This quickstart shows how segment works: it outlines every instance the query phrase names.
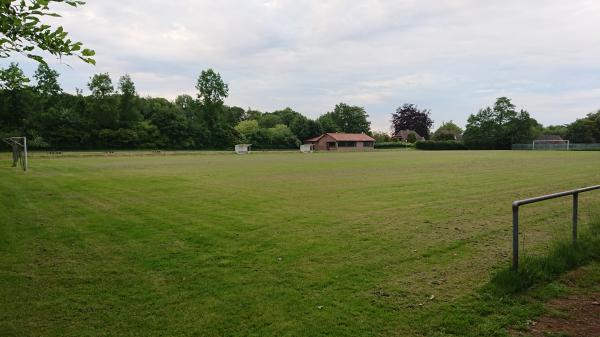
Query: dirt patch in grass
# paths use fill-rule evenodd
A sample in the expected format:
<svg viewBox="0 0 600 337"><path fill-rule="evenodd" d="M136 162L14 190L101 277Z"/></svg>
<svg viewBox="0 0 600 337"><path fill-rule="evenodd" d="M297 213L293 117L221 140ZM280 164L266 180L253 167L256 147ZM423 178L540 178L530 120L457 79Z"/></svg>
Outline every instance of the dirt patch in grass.
<svg viewBox="0 0 600 337"><path fill-rule="evenodd" d="M581 337L595 337L600 336L600 304L597 299L600 299L600 292L588 295L575 295L551 301L548 306L552 313L542 317L531 327L530 335L537 337L558 336Z"/></svg>
<svg viewBox="0 0 600 337"><path fill-rule="evenodd" d="M553 337L563 336L574 337L600 337L600 295L598 274L588 272L583 268L568 274L561 282L568 287L568 295L549 301L546 305L546 314L540 317L536 320L527 322L528 328L524 331L513 331L512 336Z"/></svg>

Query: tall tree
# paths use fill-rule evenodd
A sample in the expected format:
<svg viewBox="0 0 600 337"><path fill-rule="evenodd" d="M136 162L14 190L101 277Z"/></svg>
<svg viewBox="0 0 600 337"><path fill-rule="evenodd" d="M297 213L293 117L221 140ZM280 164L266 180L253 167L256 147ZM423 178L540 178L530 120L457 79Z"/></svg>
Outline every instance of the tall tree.
<svg viewBox="0 0 600 337"><path fill-rule="evenodd" d="M202 71L197 81L196 89L198 90L198 97L205 106L219 106L223 105L225 99L228 95L228 86L222 79L219 73L217 73L212 69Z"/></svg>
<svg viewBox="0 0 600 337"><path fill-rule="evenodd" d="M99 127L113 129L117 127L119 122L119 110L114 95L114 89L111 78L108 73L101 73L93 76L88 84L88 87L92 94L92 101L89 106L91 115Z"/></svg>
<svg viewBox="0 0 600 337"><path fill-rule="evenodd" d="M534 139L539 125L535 119L531 118L528 112L524 110L517 112L515 106L509 98L503 97L499 97L496 101L493 107L489 107L482 109L476 114L470 116L464 134L464 141L467 146L471 148L488 149L510 149L512 144L517 143L528 143Z"/></svg>
<svg viewBox="0 0 600 337"><path fill-rule="evenodd" d="M120 103L120 121L125 125L130 126L141 119L141 115L137 106L137 101L138 97L134 83L129 74L127 74L120 77L119 82L119 91L121 92Z"/></svg>
<svg viewBox="0 0 600 337"><path fill-rule="evenodd" d="M23 89L28 87L30 80L23 72L17 63L11 62L8 68L0 70L0 88L5 90L12 91Z"/></svg>
<svg viewBox="0 0 600 337"><path fill-rule="evenodd" d="M7 58L14 54L24 54L28 57L44 64L44 58L37 53L42 50L59 58L66 56L74 55L85 62L95 64L93 57L96 53L92 50L82 48L82 43L73 41L68 37L68 33L64 31L63 27L53 28L43 21L44 17L61 17L57 13L50 11L49 6L53 3L63 3L75 7L83 5L84 1L74 0L3 0L0 5L0 58Z"/></svg>
<svg viewBox="0 0 600 337"><path fill-rule="evenodd" d="M369 115L368 115L363 107L349 105L345 103L340 103L335 106L333 111L327 113L319 118L319 121L327 133L328 132L362 133L370 133L370 123L368 120Z"/></svg>
<svg viewBox="0 0 600 337"><path fill-rule="evenodd" d="M429 140L430 133L430 129L433 125L433 121L430 117L430 110L425 109L421 110L414 104L405 104L397 108L395 113L392 113L392 125L393 133L396 134L403 130L409 130L417 132L421 136Z"/></svg>
<svg viewBox="0 0 600 337"><path fill-rule="evenodd" d="M93 97L99 98L103 98L110 95L114 93L114 87L111 79L109 73L103 73L99 74L95 74L88 83L88 87L91 92Z"/></svg>
<svg viewBox="0 0 600 337"><path fill-rule="evenodd" d="M433 133L432 139L437 141L456 140L461 140L463 131L460 127L451 121L445 122Z"/></svg>
<svg viewBox="0 0 600 337"><path fill-rule="evenodd" d="M59 73L51 68L45 63L40 63L34 75L37 83L35 87L36 91L43 97L47 98L59 95L63 91L58 82Z"/></svg>

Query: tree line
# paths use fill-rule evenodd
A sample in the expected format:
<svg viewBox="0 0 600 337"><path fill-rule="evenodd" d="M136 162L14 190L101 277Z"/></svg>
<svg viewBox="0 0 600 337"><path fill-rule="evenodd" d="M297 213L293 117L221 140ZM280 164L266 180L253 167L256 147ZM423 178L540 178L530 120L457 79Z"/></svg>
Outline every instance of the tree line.
<svg viewBox="0 0 600 337"><path fill-rule="evenodd" d="M31 147L41 149L85 150L100 149L227 149L238 143L250 143L257 149L295 149L302 141L327 132L365 133L373 136L378 143L397 141L401 130L410 130L409 136L402 141L414 142L418 140L415 134L437 141L457 141L472 149L509 149L514 143L529 143L541 135L558 135L575 143L600 143L600 110L570 124L544 127L529 115L525 109L517 109L509 98L499 97L493 106L484 108L469 117L464 130L451 121L443 123L437 130L431 133L432 122L430 109L419 109L415 104L404 104L391 114L391 133L371 132L369 116L363 107L340 103L316 119L311 119L288 107L274 112L265 112L223 104L230 89L218 73L210 69L202 71L197 80L195 97L181 94L171 101L161 98L139 96L132 78L128 75L122 75L115 84L108 73L102 73L92 76L87 84L90 93L85 96L79 88L75 94L65 93L59 84L59 73L44 63L40 63L32 79L28 78L15 62L0 71L0 137L27 135Z"/></svg>
<svg viewBox="0 0 600 337"><path fill-rule="evenodd" d="M365 108L340 103L332 110L313 120L289 108L271 112L264 112L224 104L224 99L228 96L229 88L218 73L210 69L202 71L196 83L197 96L179 95L173 102L163 98L140 97L130 76L122 75L115 85L108 73L95 74L86 85L91 93L85 96L79 88L74 95L63 91L59 83L59 73L44 63L40 63L34 75L34 84L23 72L16 63L11 63L8 68L0 70L0 136L27 136L33 148L81 150L92 149L225 149L241 142L253 144L255 148L296 148L303 140L328 132L359 132L370 133L370 124Z"/></svg>

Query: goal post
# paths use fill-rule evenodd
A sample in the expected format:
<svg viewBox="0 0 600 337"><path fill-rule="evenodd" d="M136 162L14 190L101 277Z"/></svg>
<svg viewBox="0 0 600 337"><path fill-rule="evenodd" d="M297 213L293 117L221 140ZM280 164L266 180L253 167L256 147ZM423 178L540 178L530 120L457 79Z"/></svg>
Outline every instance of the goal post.
<svg viewBox="0 0 600 337"><path fill-rule="evenodd" d="M10 137L2 140L6 143L11 147L12 151L13 167L17 167L19 165L24 169L22 170L27 171L28 167L27 137Z"/></svg>
<svg viewBox="0 0 600 337"><path fill-rule="evenodd" d="M532 144L532 150L564 150L569 151L570 149L570 141L568 140L534 140Z"/></svg>

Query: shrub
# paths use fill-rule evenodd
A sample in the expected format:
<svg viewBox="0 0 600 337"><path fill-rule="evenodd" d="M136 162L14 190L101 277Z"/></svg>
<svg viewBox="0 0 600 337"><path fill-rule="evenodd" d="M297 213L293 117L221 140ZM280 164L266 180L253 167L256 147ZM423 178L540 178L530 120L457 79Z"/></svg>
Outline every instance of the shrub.
<svg viewBox="0 0 600 337"><path fill-rule="evenodd" d="M414 144L407 143L403 142L376 142L374 146L375 149L386 149L405 148L407 147L414 148Z"/></svg>
<svg viewBox="0 0 600 337"><path fill-rule="evenodd" d="M420 141L415 144L417 149L424 150L465 150L467 149L463 143L455 141Z"/></svg>
<svg viewBox="0 0 600 337"><path fill-rule="evenodd" d="M407 135L407 141L412 144L416 143L417 139L416 134L413 132L412 132Z"/></svg>

